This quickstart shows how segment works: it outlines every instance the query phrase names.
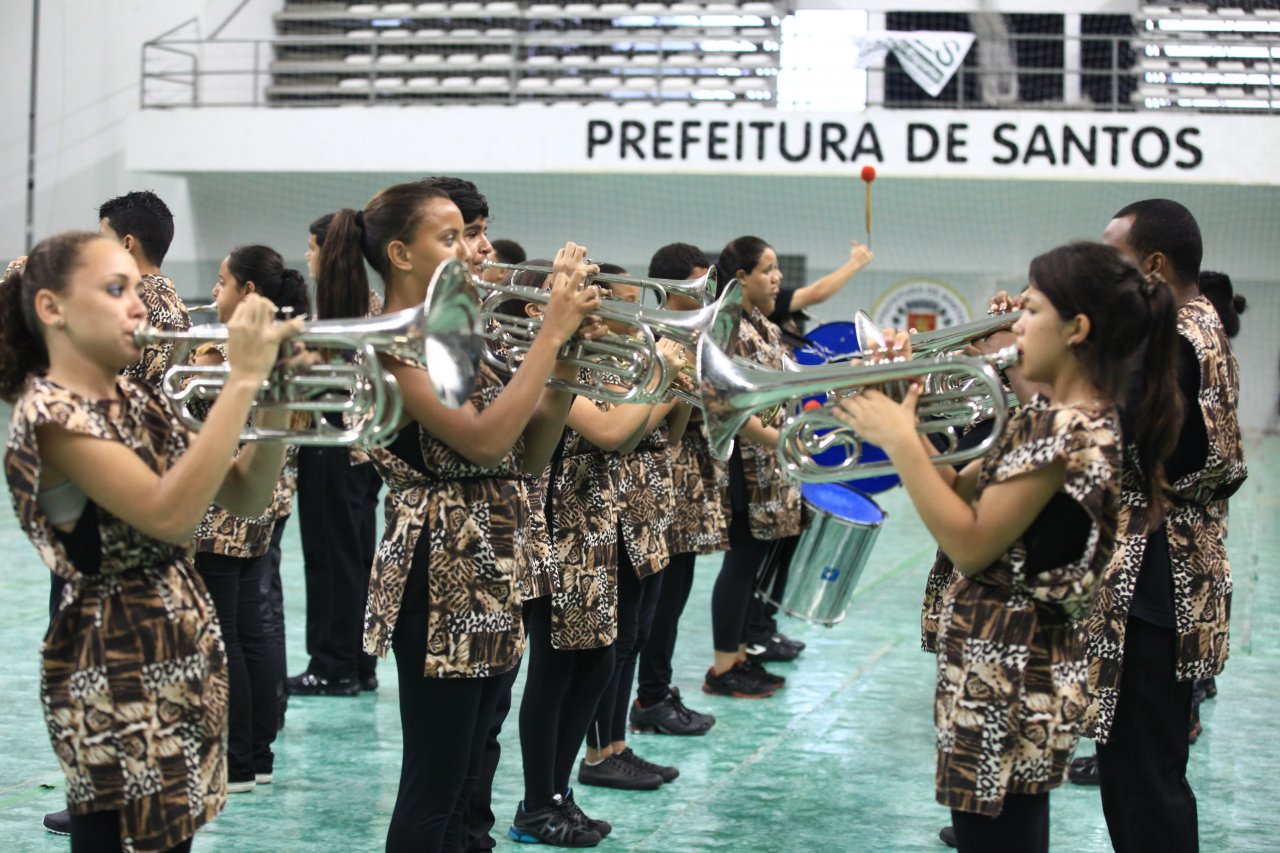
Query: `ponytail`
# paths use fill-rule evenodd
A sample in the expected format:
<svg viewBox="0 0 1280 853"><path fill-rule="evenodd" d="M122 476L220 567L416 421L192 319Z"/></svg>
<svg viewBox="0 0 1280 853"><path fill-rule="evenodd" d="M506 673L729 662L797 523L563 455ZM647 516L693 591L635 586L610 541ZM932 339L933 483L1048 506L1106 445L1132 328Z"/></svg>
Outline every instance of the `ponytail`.
<svg viewBox="0 0 1280 853"><path fill-rule="evenodd" d="M343 209L334 214L325 231L317 277L317 306L320 319L362 317L369 313L370 289L364 265L366 260L387 284L390 277L390 262L387 256L387 247L392 241L411 242L430 202L439 199L449 202L451 197L443 190L420 182L392 185L377 193L362 210Z"/></svg>
<svg viewBox="0 0 1280 853"><path fill-rule="evenodd" d="M1154 526L1162 521L1166 510L1165 489L1167 485L1164 464L1176 446L1184 414L1184 404L1177 380L1178 348L1177 309L1171 288L1162 282L1153 283L1150 278L1142 286L1148 311L1146 344L1139 368L1143 392L1131 422L1134 433L1130 442L1136 449L1137 467L1150 508L1149 523Z"/></svg>
<svg viewBox="0 0 1280 853"><path fill-rule="evenodd" d="M106 239L93 232L65 232L42 240L32 250L24 266L11 269L0 283L0 398L12 404L21 393L29 375L47 370L49 365L48 352L40 329L41 325L35 309L35 296L41 289L61 293L66 290L71 274L78 265L82 247L93 240Z"/></svg>
<svg viewBox="0 0 1280 853"><path fill-rule="evenodd" d="M365 267L364 234L355 210L343 209L333 214L326 227L316 276L316 306L318 319L339 319L365 317L370 311L370 287Z"/></svg>

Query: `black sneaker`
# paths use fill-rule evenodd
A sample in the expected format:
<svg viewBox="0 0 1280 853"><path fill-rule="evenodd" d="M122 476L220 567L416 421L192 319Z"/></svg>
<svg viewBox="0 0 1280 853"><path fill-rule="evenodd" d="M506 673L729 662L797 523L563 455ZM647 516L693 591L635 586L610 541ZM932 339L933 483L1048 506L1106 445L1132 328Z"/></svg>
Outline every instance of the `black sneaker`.
<svg viewBox="0 0 1280 853"><path fill-rule="evenodd" d="M1093 755L1074 759L1071 763L1068 772L1068 779L1073 784L1089 786L1099 786L1100 782L1097 756Z"/></svg>
<svg viewBox="0 0 1280 853"><path fill-rule="evenodd" d="M348 678L332 680L322 677L310 672L306 672L298 676L286 678L286 690L292 695L356 696L361 692L361 685L356 678Z"/></svg>
<svg viewBox="0 0 1280 853"><path fill-rule="evenodd" d="M42 823L46 831L53 834L63 836L69 836L71 833L71 821L69 811L67 809L45 814Z"/></svg>
<svg viewBox="0 0 1280 853"><path fill-rule="evenodd" d="M525 811L523 800L519 805L514 820L507 833L511 840L524 843L541 843L562 847L593 847L599 844L602 835L579 822L566 806L563 798L558 794L553 797L552 804L539 810Z"/></svg>
<svg viewBox="0 0 1280 853"><path fill-rule="evenodd" d="M795 649L797 653L804 651L807 646L805 642L787 636L777 632L772 639L781 644Z"/></svg>
<svg viewBox="0 0 1280 853"><path fill-rule="evenodd" d="M770 638L746 645L746 653L749 658L759 662L788 662L794 660L800 653L800 649L783 641L781 635L775 634Z"/></svg>
<svg viewBox="0 0 1280 853"><path fill-rule="evenodd" d="M765 698L775 693L776 687L762 683L740 663L718 675L714 672L714 667L708 670L702 689L705 693L738 698Z"/></svg>
<svg viewBox="0 0 1280 853"><path fill-rule="evenodd" d="M951 848L958 847L955 831L953 826L948 825L942 828L939 832L939 838L945 845Z"/></svg>
<svg viewBox="0 0 1280 853"><path fill-rule="evenodd" d="M663 701L648 707L642 707L638 699L633 703L629 713L630 731L638 733L659 733L673 735L696 736L705 734L716 722L714 716L689 709L682 703L678 688L671 687Z"/></svg>
<svg viewBox="0 0 1280 853"><path fill-rule="evenodd" d="M359 676L359 681L360 689L364 692L376 692L379 686L378 678L375 673L370 673Z"/></svg>
<svg viewBox="0 0 1280 853"><path fill-rule="evenodd" d="M660 774L643 771L616 755L612 755L597 764L588 764L585 759L580 762L577 780L582 784L626 790L655 790L663 785L663 778Z"/></svg>
<svg viewBox="0 0 1280 853"><path fill-rule="evenodd" d="M563 798L565 809L579 824L583 825L599 834L602 840L612 832L612 825L607 821L600 819L594 819L587 816L576 802L573 795L573 790L570 786Z"/></svg>
<svg viewBox="0 0 1280 853"><path fill-rule="evenodd" d="M666 783L672 782L679 777L679 771L677 767L660 765L646 760L637 755L629 746L620 753L614 754L617 758L630 764L642 772L656 774Z"/></svg>
<svg viewBox="0 0 1280 853"><path fill-rule="evenodd" d="M759 661L748 656L747 660L738 664L742 667L751 675L759 681L776 689L784 686L786 681L785 677L770 673Z"/></svg>

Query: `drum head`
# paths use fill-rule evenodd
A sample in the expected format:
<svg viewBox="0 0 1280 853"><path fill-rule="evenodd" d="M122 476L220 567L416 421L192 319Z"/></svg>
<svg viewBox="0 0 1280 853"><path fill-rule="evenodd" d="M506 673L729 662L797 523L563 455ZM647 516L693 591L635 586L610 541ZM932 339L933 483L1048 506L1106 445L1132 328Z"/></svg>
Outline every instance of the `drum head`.
<svg viewBox="0 0 1280 853"><path fill-rule="evenodd" d="M805 336L815 344L815 349L828 355L848 355L855 354L860 351L854 322L838 321L820 325L806 332Z"/></svg>
<svg viewBox="0 0 1280 853"><path fill-rule="evenodd" d="M868 496L843 483L804 483L801 488L803 498L814 507L842 519L852 522L869 526L881 525L885 517L883 510Z"/></svg>

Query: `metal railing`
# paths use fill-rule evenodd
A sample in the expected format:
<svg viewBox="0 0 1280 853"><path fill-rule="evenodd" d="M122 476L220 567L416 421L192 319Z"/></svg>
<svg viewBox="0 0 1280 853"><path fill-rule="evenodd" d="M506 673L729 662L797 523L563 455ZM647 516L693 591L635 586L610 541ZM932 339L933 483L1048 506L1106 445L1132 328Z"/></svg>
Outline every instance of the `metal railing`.
<svg viewBox="0 0 1280 853"><path fill-rule="evenodd" d="M596 100L773 102L777 77L790 69L777 67L778 54L757 41L754 52L705 54L692 62L685 38L680 49L663 48L676 41L658 32L637 32L628 38L650 44L646 64L624 60L614 65L543 64L533 57L564 50L564 34L521 33L499 48L491 39L473 37L398 38L315 36L202 40L164 37L143 44L140 101L145 109L201 106L271 107L421 102L513 104L533 101ZM1011 60L1021 45L1041 43L1064 59L1059 66L1025 65L1014 62L996 67L977 66L978 45L937 99L926 95L896 65L868 70L868 104L887 108L1140 110L1280 112L1280 38L1252 38L1247 44L1262 51L1236 85L1231 77L1214 77L1217 58L1209 58L1208 77L1158 80L1159 71L1146 71L1144 64L1176 65L1178 58L1162 53L1171 40L1145 40L1142 31L1132 35L1008 35ZM510 60L501 64L455 63L446 56L481 51L489 55L506 52ZM584 52L606 50L617 36L576 36L573 41ZM411 51L440 55L436 64L420 64L409 57ZM464 80L451 87L411 83L424 78ZM361 54L358 64L346 60L349 54ZM577 79L573 87L552 83Z"/></svg>

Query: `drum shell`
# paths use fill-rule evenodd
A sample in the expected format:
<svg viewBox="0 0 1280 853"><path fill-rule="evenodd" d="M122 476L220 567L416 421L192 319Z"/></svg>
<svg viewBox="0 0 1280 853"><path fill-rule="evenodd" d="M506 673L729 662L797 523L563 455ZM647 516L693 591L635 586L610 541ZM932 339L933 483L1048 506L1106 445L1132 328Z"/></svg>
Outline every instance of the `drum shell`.
<svg viewBox="0 0 1280 853"><path fill-rule="evenodd" d="M867 562L886 516L882 509L868 496L856 493L859 498L869 503L879 515L879 519L871 522L842 517L814 504L807 496L804 501L814 516L814 522L802 533L792 560L787 586L779 606L785 613L815 624L833 626L845 618L851 597ZM840 484L826 484L830 487L849 488Z"/></svg>

